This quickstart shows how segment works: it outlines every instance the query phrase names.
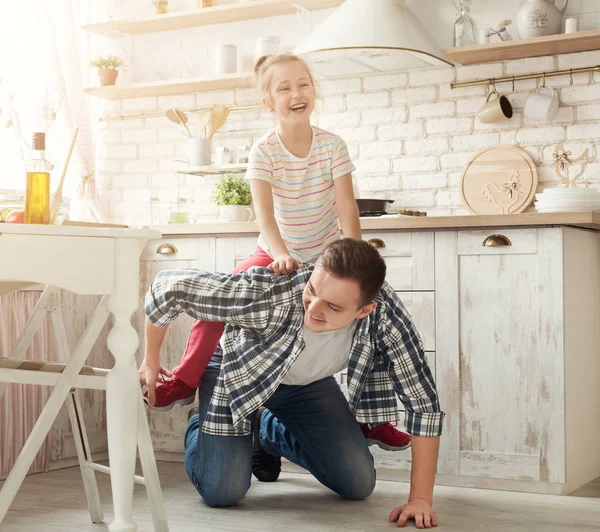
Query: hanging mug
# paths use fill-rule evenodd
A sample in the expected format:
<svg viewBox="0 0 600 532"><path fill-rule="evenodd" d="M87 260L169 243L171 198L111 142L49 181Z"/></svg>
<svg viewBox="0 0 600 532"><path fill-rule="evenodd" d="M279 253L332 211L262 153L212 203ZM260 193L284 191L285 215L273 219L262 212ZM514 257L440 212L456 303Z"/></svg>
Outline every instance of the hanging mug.
<svg viewBox="0 0 600 532"><path fill-rule="evenodd" d="M559 102L558 95L550 86L541 86L534 92L529 95L526 101L524 111L524 117L541 122L548 122L553 120L557 115L559 108Z"/></svg>
<svg viewBox="0 0 600 532"><path fill-rule="evenodd" d="M509 120L513 115L513 111L512 106L508 98L499 94L496 90L492 90L488 96L486 103L479 111L478 116L480 121L487 124L501 122Z"/></svg>

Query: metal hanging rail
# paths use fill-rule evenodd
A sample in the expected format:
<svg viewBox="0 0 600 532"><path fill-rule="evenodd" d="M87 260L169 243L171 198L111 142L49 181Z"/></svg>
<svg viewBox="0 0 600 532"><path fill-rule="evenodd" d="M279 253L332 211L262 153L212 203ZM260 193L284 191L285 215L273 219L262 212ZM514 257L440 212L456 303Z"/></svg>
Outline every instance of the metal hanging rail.
<svg viewBox="0 0 600 532"><path fill-rule="evenodd" d="M573 74L591 72L596 72L600 73L600 65L596 65L598 66L554 71L513 76L509 76L498 78L491 78L480 80L451 83L451 89L481 85L494 85L499 83L512 82L514 91L514 83L518 81L534 79L542 79L565 75L570 75L570 84L573 85Z"/></svg>
<svg viewBox="0 0 600 532"><path fill-rule="evenodd" d="M165 111L161 112L149 113L142 113L127 115L111 115L100 117L99 121L103 122L112 120L119 121L140 119L165 117ZM231 111L239 111L255 109L263 107L262 105L257 104L255 105L233 106L228 106ZM201 108L197 108L181 109L182 112L189 113L202 112L209 111L212 107L205 107Z"/></svg>

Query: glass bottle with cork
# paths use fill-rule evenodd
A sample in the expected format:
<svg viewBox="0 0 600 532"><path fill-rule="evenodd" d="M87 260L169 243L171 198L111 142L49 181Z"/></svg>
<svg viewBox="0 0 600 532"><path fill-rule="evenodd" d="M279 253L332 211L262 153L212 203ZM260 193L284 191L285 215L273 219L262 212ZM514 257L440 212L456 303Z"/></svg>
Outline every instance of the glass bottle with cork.
<svg viewBox="0 0 600 532"><path fill-rule="evenodd" d="M45 159L45 133L41 132L36 132L33 136L33 145L34 155L26 164L27 178L24 222L27 224L50 224L50 173L52 169L52 165L49 161Z"/></svg>

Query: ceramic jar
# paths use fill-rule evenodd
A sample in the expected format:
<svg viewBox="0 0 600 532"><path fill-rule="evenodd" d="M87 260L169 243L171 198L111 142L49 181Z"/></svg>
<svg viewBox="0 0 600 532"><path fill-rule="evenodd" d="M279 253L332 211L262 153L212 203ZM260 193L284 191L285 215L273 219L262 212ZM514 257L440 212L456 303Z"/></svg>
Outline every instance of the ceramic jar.
<svg viewBox="0 0 600 532"><path fill-rule="evenodd" d="M522 3L517 16L517 26L520 37L524 39L557 34L561 32L562 19L569 1L565 0L564 6L560 10L555 4L555 0L527 0Z"/></svg>

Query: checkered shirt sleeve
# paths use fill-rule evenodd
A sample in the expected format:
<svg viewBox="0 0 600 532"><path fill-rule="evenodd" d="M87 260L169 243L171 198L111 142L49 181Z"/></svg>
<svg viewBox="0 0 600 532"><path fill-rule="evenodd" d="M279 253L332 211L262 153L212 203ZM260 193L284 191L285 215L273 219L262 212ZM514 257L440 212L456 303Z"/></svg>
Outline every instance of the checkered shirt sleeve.
<svg viewBox="0 0 600 532"><path fill-rule="evenodd" d="M287 300L292 301L293 292L285 278L277 278L276 274L263 268L252 268L249 272L243 271L237 274L210 273L194 269L178 270L167 270L159 272L146 295L145 302L145 313L155 326L166 327L183 312L198 320L224 322L248 330L260 331L268 326L274 305L285 304Z"/></svg>
<svg viewBox="0 0 600 532"><path fill-rule="evenodd" d="M406 410L406 428L411 435L433 437L442 435L443 420L445 415L441 410L433 377L429 367L426 363L421 339L414 326L413 322L397 295L389 285L382 292L385 303L385 317L377 339L378 349L388 370L388 374L399 397Z"/></svg>

